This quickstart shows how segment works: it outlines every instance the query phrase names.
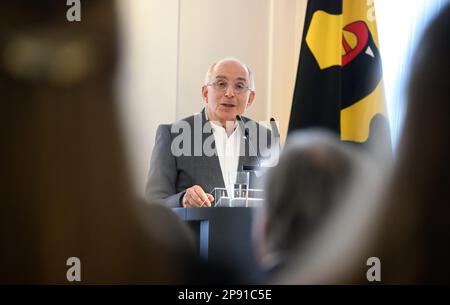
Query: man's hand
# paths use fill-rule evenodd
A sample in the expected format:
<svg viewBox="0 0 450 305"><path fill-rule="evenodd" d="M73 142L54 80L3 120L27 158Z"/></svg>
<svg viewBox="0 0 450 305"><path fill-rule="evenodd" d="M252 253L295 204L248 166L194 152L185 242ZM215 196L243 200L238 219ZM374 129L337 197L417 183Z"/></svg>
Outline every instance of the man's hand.
<svg viewBox="0 0 450 305"><path fill-rule="evenodd" d="M182 199L182 203L183 207L211 207L211 203L214 201L214 197L210 194L205 193L203 189L199 186L195 185L187 189Z"/></svg>

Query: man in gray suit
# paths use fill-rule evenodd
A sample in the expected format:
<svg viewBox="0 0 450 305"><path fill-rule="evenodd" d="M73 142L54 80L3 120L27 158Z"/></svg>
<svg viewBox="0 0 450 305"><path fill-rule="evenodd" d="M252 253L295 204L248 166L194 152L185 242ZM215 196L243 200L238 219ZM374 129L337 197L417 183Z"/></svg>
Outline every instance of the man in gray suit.
<svg viewBox="0 0 450 305"><path fill-rule="evenodd" d="M253 121L240 115L253 103L255 96L255 88L252 73L246 65L234 58L225 58L211 65L206 75L205 83L202 87L202 94L205 106L201 112L171 124L163 124L158 127L146 187L146 196L148 200L162 199L171 207L210 207L215 198L210 194L215 187L224 187L235 180L237 171L241 171L244 166L261 166L262 157L268 155L271 138L270 131ZM257 182L253 173L250 180L250 187L254 187Z"/></svg>

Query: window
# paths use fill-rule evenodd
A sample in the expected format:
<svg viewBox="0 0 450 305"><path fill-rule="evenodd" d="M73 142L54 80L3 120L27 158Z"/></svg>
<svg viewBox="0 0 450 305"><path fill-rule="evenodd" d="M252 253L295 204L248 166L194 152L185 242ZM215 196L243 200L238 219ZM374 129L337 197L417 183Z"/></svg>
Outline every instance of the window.
<svg viewBox="0 0 450 305"><path fill-rule="evenodd" d="M391 134L394 150L400 135L406 108L406 86L411 64L414 60L415 47L420 39L422 33L428 23L449 0L379 0L375 3L381 55L382 59L386 99L391 130Z"/></svg>

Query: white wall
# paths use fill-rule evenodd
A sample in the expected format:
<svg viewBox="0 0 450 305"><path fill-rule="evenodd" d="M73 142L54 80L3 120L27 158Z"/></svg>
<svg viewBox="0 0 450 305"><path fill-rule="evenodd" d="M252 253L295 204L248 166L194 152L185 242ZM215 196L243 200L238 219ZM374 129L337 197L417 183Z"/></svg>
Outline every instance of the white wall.
<svg viewBox="0 0 450 305"><path fill-rule="evenodd" d="M267 85L267 75L265 70L268 53L268 39L269 25L267 21L269 1L253 0L230 0L226 1L214 0L182 0L180 14L180 49L178 115L182 117L199 111L202 106L200 87L203 81L206 70L210 64L223 57L230 56L239 58L249 66L255 75L257 90L255 105L246 114L257 120L264 119L267 100L267 95L257 93L266 91Z"/></svg>
<svg viewBox="0 0 450 305"><path fill-rule="evenodd" d="M199 111L202 107L201 86L208 66L222 57L231 56L236 57L247 63L254 73L256 82L256 100L246 114L258 121L267 120L272 116L280 121L280 130L284 139L287 128L298 60L300 41L307 0L117 0L122 25L123 49L123 60L119 76L119 84L121 100L120 106L128 155L137 194L143 197L145 180L156 129L160 123L168 123Z"/></svg>
<svg viewBox="0 0 450 305"><path fill-rule="evenodd" d="M301 39L303 32L303 27L306 10L306 0L287 0L277 1L273 0L272 11L271 9L272 19L271 34L272 38L269 44L271 51L267 60L269 80L268 81L268 91L267 95L270 101L268 105L267 116L272 116L278 120L283 143L287 133L293 93L297 71Z"/></svg>

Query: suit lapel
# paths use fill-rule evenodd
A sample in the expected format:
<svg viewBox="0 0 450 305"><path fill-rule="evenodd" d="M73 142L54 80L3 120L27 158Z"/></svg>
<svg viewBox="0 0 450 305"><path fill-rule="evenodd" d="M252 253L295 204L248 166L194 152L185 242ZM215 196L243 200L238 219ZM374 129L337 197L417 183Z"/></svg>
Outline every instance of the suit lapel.
<svg viewBox="0 0 450 305"><path fill-rule="evenodd" d="M246 140L243 134L241 145L244 145L244 150L241 149L241 153L242 153L239 159L238 171L242 170L244 165L247 166L257 166L258 164L258 158L254 155L255 153L259 154L259 152L255 151L258 149L254 139L249 139L248 137ZM241 117L246 124L249 120L249 119L245 117ZM250 146L250 141L253 141L253 146L251 149Z"/></svg>
<svg viewBox="0 0 450 305"><path fill-rule="evenodd" d="M205 175L208 179L207 183L212 189L204 191L209 192L215 187L219 187L221 188L225 187L225 182L224 182L219 159L217 153L215 139L214 139L212 143L213 150L214 154L212 156L201 158L203 165L206 171ZM203 128L202 137L202 143L205 143L206 139L211 136L214 137L210 123L207 119L206 121L205 109L203 109L201 113L202 117L202 124Z"/></svg>

